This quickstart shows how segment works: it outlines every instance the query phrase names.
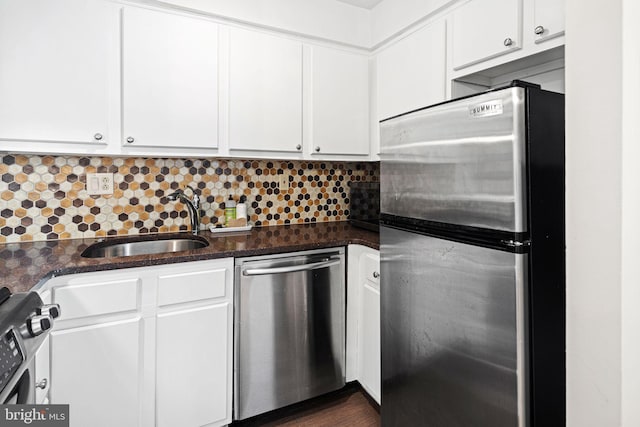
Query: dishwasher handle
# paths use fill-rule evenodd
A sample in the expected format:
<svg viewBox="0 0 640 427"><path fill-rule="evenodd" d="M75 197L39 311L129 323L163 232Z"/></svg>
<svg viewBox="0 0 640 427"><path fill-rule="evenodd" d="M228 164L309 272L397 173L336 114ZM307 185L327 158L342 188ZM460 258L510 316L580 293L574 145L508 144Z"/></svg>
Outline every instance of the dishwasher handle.
<svg viewBox="0 0 640 427"><path fill-rule="evenodd" d="M324 261L306 264L280 267L247 269L242 272L243 276L250 276L285 273L302 271L306 271L333 266L341 263L341 259L325 259Z"/></svg>

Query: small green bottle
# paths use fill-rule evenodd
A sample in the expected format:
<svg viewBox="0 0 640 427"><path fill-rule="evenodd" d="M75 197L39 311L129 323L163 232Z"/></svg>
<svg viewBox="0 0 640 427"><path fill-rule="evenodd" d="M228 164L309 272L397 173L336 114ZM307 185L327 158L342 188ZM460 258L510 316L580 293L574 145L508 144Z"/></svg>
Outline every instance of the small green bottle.
<svg viewBox="0 0 640 427"><path fill-rule="evenodd" d="M231 195L230 195L228 200L225 205L225 222L228 224L229 220L236 219L236 203L233 199Z"/></svg>

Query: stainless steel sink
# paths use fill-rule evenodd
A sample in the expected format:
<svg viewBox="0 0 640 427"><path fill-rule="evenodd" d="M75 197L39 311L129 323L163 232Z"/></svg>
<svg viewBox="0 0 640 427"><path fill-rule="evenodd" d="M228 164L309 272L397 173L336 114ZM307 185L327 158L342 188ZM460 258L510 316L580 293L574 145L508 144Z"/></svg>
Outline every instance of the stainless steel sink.
<svg viewBox="0 0 640 427"><path fill-rule="evenodd" d="M90 246L81 253L81 257L92 258L105 258L155 254L171 253L204 248L210 245L205 238L194 236L174 236L133 237L132 238L108 240L95 243Z"/></svg>

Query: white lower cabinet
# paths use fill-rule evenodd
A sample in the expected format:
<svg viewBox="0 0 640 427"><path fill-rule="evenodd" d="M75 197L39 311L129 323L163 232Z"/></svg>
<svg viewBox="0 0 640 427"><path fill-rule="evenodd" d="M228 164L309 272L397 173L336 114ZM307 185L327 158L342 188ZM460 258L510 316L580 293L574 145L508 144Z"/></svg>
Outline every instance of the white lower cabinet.
<svg viewBox="0 0 640 427"><path fill-rule="evenodd" d="M34 383L36 384L35 395L35 404L47 404L49 401L50 375L50 337L47 337L40 348L38 350L35 355L35 364Z"/></svg>
<svg viewBox="0 0 640 427"><path fill-rule="evenodd" d="M366 391L377 403L381 402L380 316L379 251L360 245L349 245L348 250L347 343L347 381L357 380Z"/></svg>
<svg viewBox="0 0 640 427"><path fill-rule="evenodd" d="M61 305L61 317L57 319L50 337L50 403L70 405L70 423L72 427L93 426L178 426L191 427L227 425L231 422L232 386L232 308L233 258L64 276L52 279L46 286L51 289L52 301ZM41 366L45 357L37 359Z"/></svg>
<svg viewBox="0 0 640 427"><path fill-rule="evenodd" d="M231 398L228 392L230 381L228 368L231 360L228 344L231 338L231 325L229 320L233 308L229 301L219 304L165 313L158 316L157 326L156 423L157 427L220 425L229 423Z"/></svg>
<svg viewBox="0 0 640 427"><path fill-rule="evenodd" d="M360 333L358 337L359 362L359 380L364 389L380 404L381 390L380 329L380 292L378 286L365 279L361 285L361 298Z"/></svg>
<svg viewBox="0 0 640 427"><path fill-rule="evenodd" d="M141 387L141 318L55 331L51 335L51 375L52 385L50 393L52 403L70 403L70 421L72 426L110 427L115 426L138 426L140 421Z"/></svg>

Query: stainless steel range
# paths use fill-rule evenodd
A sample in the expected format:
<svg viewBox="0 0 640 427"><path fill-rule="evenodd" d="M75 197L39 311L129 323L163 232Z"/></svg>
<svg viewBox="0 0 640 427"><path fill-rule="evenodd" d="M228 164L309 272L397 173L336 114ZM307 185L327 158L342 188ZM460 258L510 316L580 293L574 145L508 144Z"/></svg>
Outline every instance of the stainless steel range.
<svg viewBox="0 0 640 427"><path fill-rule="evenodd" d="M57 304L45 305L36 292L12 294L7 287L0 288L0 404L22 404L35 403L35 387L47 384L36 384L33 376L36 350L41 346L53 325L53 320L59 316L61 310Z"/></svg>

